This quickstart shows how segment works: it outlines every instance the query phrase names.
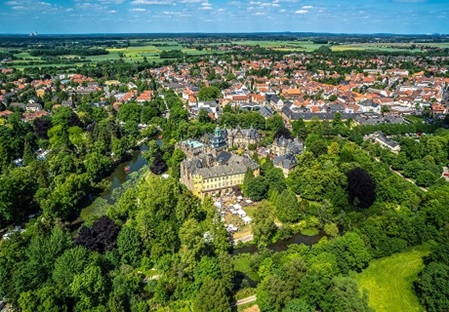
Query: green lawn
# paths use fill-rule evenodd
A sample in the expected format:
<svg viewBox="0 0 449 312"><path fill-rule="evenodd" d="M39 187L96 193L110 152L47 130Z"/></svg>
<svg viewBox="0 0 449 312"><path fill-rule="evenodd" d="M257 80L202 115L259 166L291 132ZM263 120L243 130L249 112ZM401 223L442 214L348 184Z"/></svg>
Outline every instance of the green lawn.
<svg viewBox="0 0 449 312"><path fill-rule="evenodd" d="M251 255L249 254L241 254L234 256L232 259L234 266L235 271L241 272L247 276L252 280L256 282L260 281L260 278L257 272L252 269L250 263L251 265Z"/></svg>
<svg viewBox="0 0 449 312"><path fill-rule="evenodd" d="M369 297L369 304L377 312L416 312L424 311L412 289L412 282L416 279L417 275L424 267L422 257L426 255L430 252L430 245L424 245L413 248L401 253L395 254L389 257L378 259L371 262L368 268L361 273L357 275L360 289L367 290Z"/></svg>

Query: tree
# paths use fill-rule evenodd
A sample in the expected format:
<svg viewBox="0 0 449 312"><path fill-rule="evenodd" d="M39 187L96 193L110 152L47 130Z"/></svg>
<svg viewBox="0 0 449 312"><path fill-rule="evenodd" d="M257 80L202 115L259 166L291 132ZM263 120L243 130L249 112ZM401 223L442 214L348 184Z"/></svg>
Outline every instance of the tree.
<svg viewBox="0 0 449 312"><path fill-rule="evenodd" d="M255 178L250 180L244 188L244 194L252 200L255 201L259 201L267 197L268 188L269 186L264 176L259 176Z"/></svg>
<svg viewBox="0 0 449 312"><path fill-rule="evenodd" d="M449 266L441 262L431 262L420 272L417 279L414 284L416 292L420 301L428 312L447 311L449 308Z"/></svg>
<svg viewBox="0 0 449 312"><path fill-rule="evenodd" d="M74 276L73 281L71 284L70 289L72 293L77 299L76 309L80 311L83 310L89 310L95 307L106 299L106 283L104 278L100 267L96 265L90 265L85 268L83 272Z"/></svg>
<svg viewBox="0 0 449 312"><path fill-rule="evenodd" d="M180 164L186 157L185 153L180 149L175 149L171 157L168 162L168 166L170 167L171 175L175 178L179 178L180 176Z"/></svg>
<svg viewBox="0 0 449 312"><path fill-rule="evenodd" d="M267 171L265 175L267 183L268 183L270 191L275 190L279 193L280 193L286 189L286 183L284 175L281 169L272 167L272 168Z"/></svg>
<svg viewBox="0 0 449 312"><path fill-rule="evenodd" d="M221 281L206 277L195 300L194 306L196 312L230 312L231 310L229 299L226 293L226 291Z"/></svg>
<svg viewBox="0 0 449 312"><path fill-rule="evenodd" d="M118 251L122 258L122 262L133 266L138 267L140 262L141 256L142 243L139 235L135 228L128 226L124 226L121 230L119 234L117 239Z"/></svg>
<svg viewBox="0 0 449 312"><path fill-rule="evenodd" d="M416 178L416 181L417 185L421 186L426 187L433 185L437 180L438 178L434 173L429 170L420 170Z"/></svg>
<svg viewBox="0 0 449 312"><path fill-rule="evenodd" d="M48 131L51 127L52 129L52 124L51 119L46 117L41 117L43 118L38 118L33 121L33 125L35 130L35 134L37 138L42 139L48 139Z"/></svg>
<svg viewBox="0 0 449 312"><path fill-rule="evenodd" d="M153 156L154 158L150 166L150 169L154 174L159 175L166 171L167 170L167 166L162 156L162 152L158 151Z"/></svg>
<svg viewBox="0 0 449 312"><path fill-rule="evenodd" d="M142 107L136 103L127 103L129 104L122 105L120 108L118 115L119 120L126 122L132 121L138 124L140 122L141 112Z"/></svg>
<svg viewBox="0 0 449 312"><path fill-rule="evenodd" d="M199 111L197 119L198 119L198 122L203 123L210 123L212 120L209 115L208 111L206 109L202 108Z"/></svg>
<svg viewBox="0 0 449 312"><path fill-rule="evenodd" d="M52 278L58 288L63 290L63 292L67 293L75 275L82 273L84 269L89 263L89 251L85 247L81 246L77 246L66 250L60 257L56 258L52 274Z"/></svg>
<svg viewBox="0 0 449 312"><path fill-rule="evenodd" d="M315 140L308 144L306 143L308 151L312 152L315 156L316 157L318 157L327 153L327 146L325 142L321 140Z"/></svg>
<svg viewBox="0 0 449 312"><path fill-rule="evenodd" d="M265 244L269 242L276 231L277 228L274 222L274 217L272 211L272 209L268 203L265 201L260 203L255 212L252 224L252 228L254 236L254 240L258 243L262 243Z"/></svg>
<svg viewBox="0 0 449 312"><path fill-rule="evenodd" d="M376 183L374 179L363 169L358 167L353 169L349 171L346 175L348 179L348 185L347 190L349 197L349 201L354 205L361 208L369 208L373 204L376 199Z"/></svg>
<svg viewBox="0 0 449 312"><path fill-rule="evenodd" d="M320 305L324 312L344 312L348 311L369 312L374 312L374 310L368 306L368 297L366 293L361 297L356 281L353 278L349 277L338 276L333 278L329 289L326 293L323 301Z"/></svg>
<svg viewBox="0 0 449 312"><path fill-rule="evenodd" d="M69 236L64 230L59 227L55 227L49 236L45 235L39 235L34 237L26 250L24 259L17 266L13 274L13 280L15 288L18 292L22 292L31 290L35 290L45 283L51 275L54 265L54 259L60 256L70 245L70 240Z"/></svg>
<svg viewBox="0 0 449 312"><path fill-rule="evenodd" d="M198 99L201 101L213 101L217 99L221 96L221 92L220 91L217 87L212 86L208 87L202 87L198 93Z"/></svg>
<svg viewBox="0 0 449 312"><path fill-rule="evenodd" d="M289 189L285 189L277 198L276 203L277 215L279 219L283 222L295 222L299 220L301 215L299 208L298 201L295 194Z"/></svg>
<svg viewBox="0 0 449 312"><path fill-rule="evenodd" d="M283 312L314 312L315 310L308 302L303 299L293 299L287 303L285 307L282 311Z"/></svg>
<svg viewBox="0 0 449 312"><path fill-rule="evenodd" d="M66 219L74 213L75 213L79 200L83 198L88 193L90 188L88 175L85 173L83 174L70 174L61 184L57 184L53 190L47 188L38 190L35 197L43 211L44 215L52 217Z"/></svg>
<svg viewBox="0 0 449 312"><path fill-rule="evenodd" d="M61 311L64 312L68 310L67 306L64 302L60 289L50 286L45 286L34 291L22 292L18 302L22 312L57 312Z"/></svg>
<svg viewBox="0 0 449 312"><path fill-rule="evenodd" d="M268 118L266 121L266 127L267 129L272 131L285 127L284 121L280 115L277 114L272 117Z"/></svg>
<svg viewBox="0 0 449 312"><path fill-rule="evenodd" d="M103 175L111 165L111 161L110 158L97 152L93 152L86 154L84 162L85 167L91 181L92 180L96 180L97 178L101 178Z"/></svg>
<svg viewBox="0 0 449 312"><path fill-rule="evenodd" d="M286 128L282 126L283 127L278 127L275 133L274 134L273 139L275 140L279 138L283 137L287 139L293 139L293 138L289 130Z"/></svg>
<svg viewBox="0 0 449 312"><path fill-rule="evenodd" d="M291 298L291 291L286 288L286 283L279 276L275 275L270 275L265 278L257 288L257 302L261 311L263 312L274 311L280 311Z"/></svg>
<svg viewBox="0 0 449 312"><path fill-rule="evenodd" d="M121 228L113 222L110 218L106 216L102 216L91 225L93 226L89 227L83 226L80 230L78 235L74 242L75 245L81 245L91 250L100 252L104 252L116 247L117 243L117 237Z"/></svg>

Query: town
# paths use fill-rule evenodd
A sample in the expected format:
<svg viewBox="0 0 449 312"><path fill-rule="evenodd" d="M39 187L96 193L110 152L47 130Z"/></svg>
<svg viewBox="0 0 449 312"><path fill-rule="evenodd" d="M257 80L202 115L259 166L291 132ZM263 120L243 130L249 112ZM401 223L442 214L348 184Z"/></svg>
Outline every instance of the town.
<svg viewBox="0 0 449 312"><path fill-rule="evenodd" d="M446 49L423 42L421 51L334 50L344 43L351 47L351 38L343 38L341 45L321 38L312 51L289 50L295 41L280 43L270 37L271 45L249 35L246 40L262 41L258 45L228 44L226 38L183 36L180 45L188 43L194 54L166 48L176 44L177 36L167 43L156 43L165 61L149 62L144 55L133 61L130 52L142 46L142 42L121 38L128 45L117 59L58 65L23 63L26 54L59 64L66 55L64 39L54 37L54 47L38 34L24 38L20 49L0 40L2 61L0 67L0 235L1 308L26 311L381 311L379 298L386 298L389 309L444 311L448 300L439 301L437 286L428 282L438 274L449 274L447 263L449 204L449 57ZM390 287L382 292L371 287L383 271L390 278L407 263L413 263L412 271L396 277L403 300L389 297ZM94 37L95 45L84 55L103 56L116 49L113 37L103 43Z"/></svg>

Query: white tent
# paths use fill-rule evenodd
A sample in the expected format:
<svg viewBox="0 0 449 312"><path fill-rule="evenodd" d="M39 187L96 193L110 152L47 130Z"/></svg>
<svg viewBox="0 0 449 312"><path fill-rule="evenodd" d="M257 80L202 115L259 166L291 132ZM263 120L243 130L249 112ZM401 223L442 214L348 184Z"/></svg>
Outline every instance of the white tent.
<svg viewBox="0 0 449 312"><path fill-rule="evenodd" d="M243 207L239 204L234 204L234 208L237 210L243 209L241 208Z"/></svg>
<svg viewBox="0 0 449 312"><path fill-rule="evenodd" d="M248 216L246 216L242 218L243 222L246 224L250 224L252 220L252 218Z"/></svg>
<svg viewBox="0 0 449 312"><path fill-rule="evenodd" d="M237 213L240 217L245 217L246 216L246 212L243 210L238 210Z"/></svg>

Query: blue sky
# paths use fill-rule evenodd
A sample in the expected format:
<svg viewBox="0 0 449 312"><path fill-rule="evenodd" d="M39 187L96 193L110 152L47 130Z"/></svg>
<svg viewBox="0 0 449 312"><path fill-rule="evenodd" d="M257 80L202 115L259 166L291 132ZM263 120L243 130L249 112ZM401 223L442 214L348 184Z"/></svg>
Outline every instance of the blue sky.
<svg viewBox="0 0 449 312"><path fill-rule="evenodd" d="M256 32L273 31L353 33L376 33L381 32L409 34L414 33L449 33L449 0L292 0L262 0L254 1L232 0L54 0L9 0L0 2L0 33L28 33L35 30L39 33L55 34L68 33L114 33L189 32Z"/></svg>

